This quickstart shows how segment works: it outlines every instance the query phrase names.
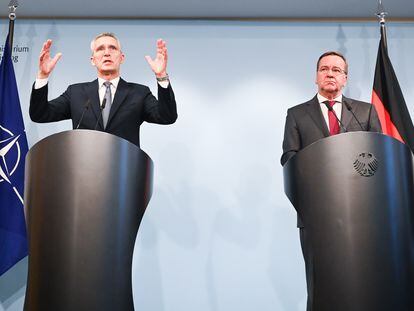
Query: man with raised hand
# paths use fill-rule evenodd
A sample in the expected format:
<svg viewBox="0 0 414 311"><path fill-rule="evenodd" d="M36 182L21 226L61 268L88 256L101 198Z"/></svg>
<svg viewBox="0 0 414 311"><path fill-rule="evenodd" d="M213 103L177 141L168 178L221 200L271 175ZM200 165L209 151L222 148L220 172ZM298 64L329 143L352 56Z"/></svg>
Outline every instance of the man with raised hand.
<svg viewBox="0 0 414 311"><path fill-rule="evenodd" d="M139 146L139 128L143 121L160 124L173 124L177 118L176 103L167 72L167 65L168 55L165 41L160 38L157 42L157 51L155 60L148 56L145 57L155 75L158 82L158 101L152 94L149 88L143 85L127 82L120 77L120 68L125 59L125 55L122 51L120 42L113 33L101 33L91 41L91 64L96 67L98 77L94 81L70 85L64 93L56 99L48 101L48 79L55 66L61 57L61 52L51 58L50 51L52 40L47 40L43 45L39 58L39 70L32 91L30 102L30 116L33 121L41 123L72 119L73 128L94 129L107 132L125 139Z"/></svg>

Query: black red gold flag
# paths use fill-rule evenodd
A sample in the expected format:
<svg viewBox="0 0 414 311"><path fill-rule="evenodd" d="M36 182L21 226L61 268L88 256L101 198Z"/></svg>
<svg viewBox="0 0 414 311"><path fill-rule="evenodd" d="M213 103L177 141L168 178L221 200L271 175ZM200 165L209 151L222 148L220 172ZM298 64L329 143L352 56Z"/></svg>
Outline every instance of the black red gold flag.
<svg viewBox="0 0 414 311"><path fill-rule="evenodd" d="M408 110L398 81L387 51L387 45L385 33L385 25L381 23L381 37L378 52L374 80L372 98L371 102L376 107L381 124L383 133L393 137L408 145L411 150L414 151L414 127Z"/></svg>

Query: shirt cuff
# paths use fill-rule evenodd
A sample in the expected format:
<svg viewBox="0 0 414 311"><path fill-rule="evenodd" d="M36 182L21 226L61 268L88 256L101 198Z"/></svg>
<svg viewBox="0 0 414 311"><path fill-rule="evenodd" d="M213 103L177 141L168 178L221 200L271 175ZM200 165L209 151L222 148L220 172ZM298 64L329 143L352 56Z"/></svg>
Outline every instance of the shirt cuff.
<svg viewBox="0 0 414 311"><path fill-rule="evenodd" d="M168 88L169 84L169 81L162 81L157 83L163 88Z"/></svg>
<svg viewBox="0 0 414 311"><path fill-rule="evenodd" d="M48 78L40 79L36 78L34 87L35 89L39 89L45 86L48 82Z"/></svg>

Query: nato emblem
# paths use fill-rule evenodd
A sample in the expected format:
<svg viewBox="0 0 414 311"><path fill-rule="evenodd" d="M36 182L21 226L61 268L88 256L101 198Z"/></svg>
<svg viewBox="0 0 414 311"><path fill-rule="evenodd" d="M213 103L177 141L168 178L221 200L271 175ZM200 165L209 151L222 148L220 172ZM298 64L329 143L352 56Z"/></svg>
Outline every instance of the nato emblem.
<svg viewBox="0 0 414 311"><path fill-rule="evenodd" d="M353 164L354 168L361 176L365 177L369 177L373 176L378 169L379 165L379 162L372 153L364 152L360 154L359 154Z"/></svg>
<svg viewBox="0 0 414 311"><path fill-rule="evenodd" d="M0 184L6 182L12 185L13 189L19 199L23 205L23 200L17 189L13 186L10 178L16 171L19 165L21 157L21 149L18 140L20 135L16 136L9 130L5 128L0 125L0 131L6 134L6 138L0 141Z"/></svg>

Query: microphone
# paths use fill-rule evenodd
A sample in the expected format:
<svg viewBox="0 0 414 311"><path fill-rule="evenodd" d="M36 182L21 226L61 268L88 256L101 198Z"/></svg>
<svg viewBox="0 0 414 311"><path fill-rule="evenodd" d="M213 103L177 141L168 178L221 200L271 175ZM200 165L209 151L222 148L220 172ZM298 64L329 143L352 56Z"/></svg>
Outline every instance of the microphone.
<svg viewBox="0 0 414 311"><path fill-rule="evenodd" d="M345 101L342 102L345 104L345 105L348 111L350 111L355 119L359 125L362 131L364 131L364 129L361 124L360 122L354 113L351 106Z"/></svg>
<svg viewBox="0 0 414 311"><path fill-rule="evenodd" d="M101 107L101 111L105 108L106 104L106 97L105 97L102 102Z"/></svg>
<svg viewBox="0 0 414 311"><path fill-rule="evenodd" d="M78 129L80 126L86 112L89 108L90 104L90 100L88 99L86 102L82 113L78 124L77 125L75 129Z"/></svg>
<svg viewBox="0 0 414 311"><path fill-rule="evenodd" d="M100 114L95 125L94 130L96 130L98 124L100 119L102 119L102 112L106 105L106 98L104 98L100 107Z"/></svg>
<svg viewBox="0 0 414 311"><path fill-rule="evenodd" d="M332 112L334 115L340 126L344 132L347 132L347 129L346 128L337 116L335 112L331 106L330 106L328 102L325 101L324 103L328 110Z"/></svg>

